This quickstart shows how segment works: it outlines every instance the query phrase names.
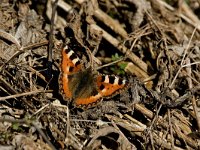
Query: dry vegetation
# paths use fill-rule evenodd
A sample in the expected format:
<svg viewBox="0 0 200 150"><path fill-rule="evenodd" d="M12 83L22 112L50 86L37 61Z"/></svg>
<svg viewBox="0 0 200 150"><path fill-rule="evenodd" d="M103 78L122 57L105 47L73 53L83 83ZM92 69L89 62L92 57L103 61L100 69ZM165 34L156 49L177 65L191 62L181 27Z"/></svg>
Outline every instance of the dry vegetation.
<svg viewBox="0 0 200 150"><path fill-rule="evenodd" d="M98 0L73 0L58 0L58 3L48 0L44 1L36 0L0 0L0 149L10 150L15 149L33 150L40 149L105 149L117 149L121 150L138 149L200 149L199 143L200 131L200 43L200 22L198 17L200 10L200 0L194 0L185 1L181 0L174 1L154 0ZM91 66L103 74L114 74L127 79L130 87L113 98L105 99L94 107L86 109L77 108L63 100L59 90L60 56L61 47L70 41L86 66ZM73 38L65 29L66 26L74 34Z"/></svg>

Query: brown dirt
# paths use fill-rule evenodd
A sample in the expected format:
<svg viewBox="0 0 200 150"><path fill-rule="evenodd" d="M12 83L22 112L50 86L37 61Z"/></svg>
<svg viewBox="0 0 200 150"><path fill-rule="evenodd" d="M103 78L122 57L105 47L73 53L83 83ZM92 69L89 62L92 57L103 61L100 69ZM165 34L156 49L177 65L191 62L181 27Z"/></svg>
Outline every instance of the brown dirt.
<svg viewBox="0 0 200 150"><path fill-rule="evenodd" d="M200 0L180 1L171 1L165 2L161 0L140 0L108 1L104 0L98 1L94 0L90 1L78 0L65 2L61 0L56 4L48 0L44 1L34 0L20 0L16 1L1 0L0 7L0 149L22 149L26 150L37 149L117 149L121 150L134 149L199 149L200 125L200 41L200 22L199 18ZM129 83L128 89L124 90L114 97L104 98L103 101L89 107L77 107L72 105L73 101L64 99L60 93L58 80L60 71L61 50L66 44L75 51L85 66L104 74L111 74L120 76L127 79Z"/></svg>

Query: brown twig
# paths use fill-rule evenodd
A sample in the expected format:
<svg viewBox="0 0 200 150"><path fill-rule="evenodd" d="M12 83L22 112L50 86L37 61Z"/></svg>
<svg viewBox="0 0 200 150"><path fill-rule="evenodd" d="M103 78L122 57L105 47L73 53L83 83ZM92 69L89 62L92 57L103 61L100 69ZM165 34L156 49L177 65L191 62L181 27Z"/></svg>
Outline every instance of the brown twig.
<svg viewBox="0 0 200 150"><path fill-rule="evenodd" d="M147 73L147 68L148 70L147 64L143 62L140 58L133 53L127 48L125 46L121 45L119 41L104 30L98 26L94 24L93 25L92 23L91 28L95 28L93 29L101 31L103 32L103 38L107 40L109 42L121 52L124 54L136 64L139 68Z"/></svg>
<svg viewBox="0 0 200 150"><path fill-rule="evenodd" d="M9 63L15 59L13 58L15 58L26 51L27 50L42 46L48 44L48 41L42 41L42 42L29 45L25 47L21 47L19 51L17 51L8 61L7 59L7 63L6 61L1 67L0 65L0 72L3 71L4 67Z"/></svg>
<svg viewBox="0 0 200 150"><path fill-rule="evenodd" d="M13 43L17 46L18 50L22 47L21 46L18 40L12 35L11 34L4 31L0 29L0 37L1 37Z"/></svg>
<svg viewBox="0 0 200 150"><path fill-rule="evenodd" d="M4 101L8 99L15 98L23 96L32 95L40 93L48 93L53 91L51 90L35 90L37 91L33 91L19 94L12 95L3 97L0 97L0 101Z"/></svg>
<svg viewBox="0 0 200 150"><path fill-rule="evenodd" d="M17 119L19 120L15 119L12 119L8 118L10 119L0 117L0 122L4 122L19 123L23 123L29 125L30 125L30 124L36 128L36 129L40 134L43 138L53 150L57 150L56 149L53 144L52 144L44 133L38 126L36 123L30 120L24 119Z"/></svg>
<svg viewBox="0 0 200 150"><path fill-rule="evenodd" d="M50 80L52 73L52 55L53 43L53 39L54 23L55 17L57 6L58 0L55 0L52 4L52 10L51 23L49 37L49 45L48 50L48 54L47 58L48 56L48 61L47 65L48 69L48 73L47 74Z"/></svg>
<svg viewBox="0 0 200 150"><path fill-rule="evenodd" d="M175 81L178 76L178 75L183 67L183 66L185 62L183 61L185 61L185 57L189 48L189 47L191 43L191 41L193 37L195 32L196 32L196 28L194 29L188 44L187 47L184 52L181 62L181 66L174 77L172 81L172 82L169 87L171 88L173 85Z"/></svg>

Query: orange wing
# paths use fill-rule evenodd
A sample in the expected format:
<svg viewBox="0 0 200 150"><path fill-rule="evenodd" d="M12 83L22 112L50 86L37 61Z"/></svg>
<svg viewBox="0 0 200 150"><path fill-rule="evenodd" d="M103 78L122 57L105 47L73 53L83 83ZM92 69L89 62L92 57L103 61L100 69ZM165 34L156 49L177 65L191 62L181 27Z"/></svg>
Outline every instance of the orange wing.
<svg viewBox="0 0 200 150"><path fill-rule="evenodd" d="M128 86L128 82L127 81L116 76L103 75L99 75L97 78L97 85L99 93L103 96L101 97L111 97L117 94L127 87Z"/></svg>
<svg viewBox="0 0 200 150"><path fill-rule="evenodd" d="M121 91L126 87L128 86L128 85L127 81L115 76L102 75L98 75L96 80L97 88L98 93L87 98L78 98L75 100L75 104L78 106L87 106L95 104L100 101L101 101L103 97L111 97L117 94Z"/></svg>
<svg viewBox="0 0 200 150"><path fill-rule="evenodd" d="M72 98L72 92L70 90L69 85L68 76L81 70L82 66L82 65L79 59L76 54L75 54L73 50L68 49L68 46L66 46L62 49L62 53L61 70L60 80L61 84L60 82L61 87L60 87L62 92L66 98Z"/></svg>

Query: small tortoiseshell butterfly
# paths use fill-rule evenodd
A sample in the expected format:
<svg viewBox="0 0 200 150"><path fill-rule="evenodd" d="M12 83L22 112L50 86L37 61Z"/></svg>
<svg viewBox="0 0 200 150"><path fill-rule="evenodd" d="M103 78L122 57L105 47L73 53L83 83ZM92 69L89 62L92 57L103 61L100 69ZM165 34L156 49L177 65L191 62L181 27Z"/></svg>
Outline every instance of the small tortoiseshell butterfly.
<svg viewBox="0 0 200 150"><path fill-rule="evenodd" d="M117 94L128 85L127 81L115 76L104 75L99 73L95 71L90 67L90 68L85 69L83 64L80 61L78 57L74 52L74 51L68 48L68 46L65 46L62 50L61 72L60 77L60 89L63 96L65 100L69 100L71 103L71 101L78 107L83 107L92 106L96 103L100 101L104 97L111 97Z"/></svg>

